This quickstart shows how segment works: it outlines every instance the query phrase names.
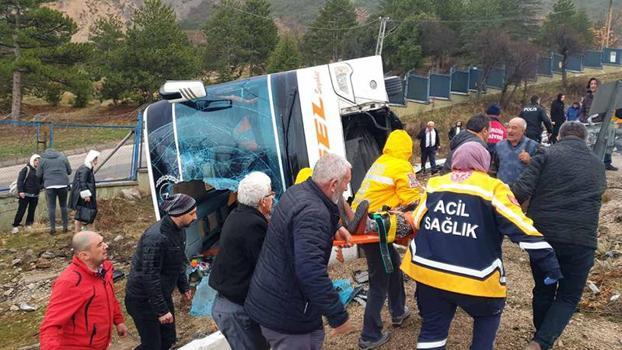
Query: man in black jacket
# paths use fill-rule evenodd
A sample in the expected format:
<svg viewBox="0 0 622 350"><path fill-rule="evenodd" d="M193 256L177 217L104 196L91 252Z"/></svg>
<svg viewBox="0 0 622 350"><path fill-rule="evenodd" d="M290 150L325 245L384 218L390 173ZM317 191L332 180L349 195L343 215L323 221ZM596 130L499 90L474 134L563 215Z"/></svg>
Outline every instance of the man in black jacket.
<svg viewBox="0 0 622 350"><path fill-rule="evenodd" d="M597 246L597 230L602 198L606 185L604 164L596 157L586 144L587 130L580 122L565 122L560 129L560 140L545 152L534 157L512 189L517 199L521 203L530 199L527 215L532 218L536 227L555 250L564 278L558 282L545 283L544 272L532 262L532 271L535 283L533 291L533 319L536 330L533 342L528 345L529 350L549 349L561 334L575 311L594 260L594 253Z"/></svg>
<svg viewBox="0 0 622 350"><path fill-rule="evenodd" d="M527 122L527 129L524 135L540 144L542 137L542 130L543 132L542 123L550 135L553 131L551 122L544 109L540 105L540 97L533 95L530 100L531 103L523 108L519 115L522 118Z"/></svg>
<svg viewBox="0 0 622 350"><path fill-rule="evenodd" d="M141 339L141 344L135 349L146 350L165 350L170 348L176 340L176 335L172 292L176 286L186 300L190 301L192 297L189 284L185 272L187 259L185 255L185 236L184 229L191 225L196 219L196 204L193 198L184 194L175 194L163 202L161 208L167 215L147 229L140 238L135 252L132 258L132 264L126 287L125 304L128 312L133 319Z"/></svg>
<svg viewBox="0 0 622 350"><path fill-rule="evenodd" d="M259 172L252 172L244 177L239 184L237 194L238 205L228 216L222 228L219 245L220 251L213 264L209 279L209 285L218 292L212 308L212 315L219 329L224 335L233 350L242 349L269 349L269 345L264 337L258 324L249 318L243 307L248 291L250 283L268 227L268 219L271 213L274 195L271 189L271 180L266 174Z"/></svg>
<svg viewBox="0 0 622 350"><path fill-rule="evenodd" d="M26 219L25 225L27 229L31 229L31 225L33 224L35 211L38 204L39 194L41 190L41 180L36 175L36 169L39 165L40 157L38 154L33 154L30 159L28 164L20 170L16 183L18 196L18 208L13 223L12 233L19 233L19 226L28 207L28 213Z"/></svg>
<svg viewBox="0 0 622 350"><path fill-rule="evenodd" d="M270 222L262 250L257 263L244 306L250 317L260 324L262 332L274 350L289 349L311 350L321 348L324 337L322 316L325 316L334 334L343 334L352 330L348 315L337 294L327 273L327 266L332 248L332 240L338 228L339 212L337 205L351 178L351 166L343 157L328 153L319 159L314 168L312 178L290 188L284 193L275 209Z"/></svg>
<svg viewBox="0 0 622 350"><path fill-rule="evenodd" d="M450 148L441 172L444 174L451 171L451 164L453 151L466 142L477 142L487 148L488 146L487 142L488 138L490 121L489 117L481 113L473 116L467 121L466 128L466 132L462 132L455 136L450 142Z"/></svg>

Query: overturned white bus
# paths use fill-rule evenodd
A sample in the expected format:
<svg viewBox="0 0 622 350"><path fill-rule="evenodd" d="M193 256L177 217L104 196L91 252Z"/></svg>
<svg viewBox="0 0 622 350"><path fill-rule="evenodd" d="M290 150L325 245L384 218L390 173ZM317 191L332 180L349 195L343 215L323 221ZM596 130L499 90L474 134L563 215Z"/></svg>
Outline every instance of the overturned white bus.
<svg viewBox="0 0 622 350"><path fill-rule="evenodd" d="M158 220L160 216L158 206L163 197L171 193L182 192L193 196L198 202L198 221L187 230L186 254L190 257L207 249L217 242L222 224L235 203L234 192L240 179L252 171L262 171L269 175L278 198L293 182L300 168L312 166L325 151L345 155L353 166L351 193L357 190L369 166L379 156L389 133L396 128L401 128L401 121L390 111L380 55L314 67L267 75L206 87L200 82L168 82L159 90L163 100L148 106L144 112L148 167L154 206Z"/></svg>

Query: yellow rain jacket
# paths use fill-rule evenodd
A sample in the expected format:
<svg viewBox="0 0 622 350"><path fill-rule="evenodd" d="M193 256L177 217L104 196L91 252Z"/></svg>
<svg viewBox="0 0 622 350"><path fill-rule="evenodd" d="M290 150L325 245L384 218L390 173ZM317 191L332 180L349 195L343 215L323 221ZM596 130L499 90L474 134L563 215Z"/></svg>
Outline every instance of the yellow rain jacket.
<svg viewBox="0 0 622 350"><path fill-rule="evenodd" d="M410 136L404 130L395 130L389 136L383 150L383 154L374 162L366 174L363 180L360 188L356 194L352 204L354 210L362 200L368 200L370 204L369 208L369 212L373 212L381 210L384 205L394 208L401 205L406 205L418 201L421 193L420 186L416 178L410 159L412 155L413 142Z"/></svg>
<svg viewBox="0 0 622 350"><path fill-rule="evenodd" d="M312 169L308 167L306 167L301 169L300 170L295 179L294 185L300 184L305 181L312 176Z"/></svg>

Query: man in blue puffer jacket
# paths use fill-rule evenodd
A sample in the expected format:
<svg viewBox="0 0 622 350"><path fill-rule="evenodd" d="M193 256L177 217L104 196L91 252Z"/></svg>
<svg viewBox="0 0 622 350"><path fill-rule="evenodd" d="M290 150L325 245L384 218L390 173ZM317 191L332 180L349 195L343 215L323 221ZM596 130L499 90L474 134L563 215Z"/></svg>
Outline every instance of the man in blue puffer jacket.
<svg viewBox="0 0 622 350"><path fill-rule="evenodd" d="M287 349L320 349L324 339L322 316L325 316L336 334L348 333L352 329L345 308L341 303L327 272L327 266L332 248L332 240L338 228L339 214L337 203L346 189L351 178L351 166L343 157L332 154L326 154L318 160L313 170L312 178L287 190L275 208L253 276L245 303L245 308L250 317L260 325L263 334L274 350Z"/></svg>

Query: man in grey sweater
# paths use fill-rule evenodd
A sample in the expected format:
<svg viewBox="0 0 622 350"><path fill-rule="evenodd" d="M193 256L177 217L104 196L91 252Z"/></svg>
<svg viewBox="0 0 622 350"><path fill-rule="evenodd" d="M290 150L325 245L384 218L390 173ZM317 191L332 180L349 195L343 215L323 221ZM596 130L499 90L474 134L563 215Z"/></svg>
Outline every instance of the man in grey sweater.
<svg viewBox="0 0 622 350"><path fill-rule="evenodd" d="M49 147L42 155L39 166L36 173L38 177L42 179L46 192L46 197L49 221L50 221L50 234L56 234L55 221L56 201L58 197L59 207L60 205L63 229L63 232L68 232L68 226L67 198L69 182L69 176L72 171L71 167L66 157L61 153Z"/></svg>

